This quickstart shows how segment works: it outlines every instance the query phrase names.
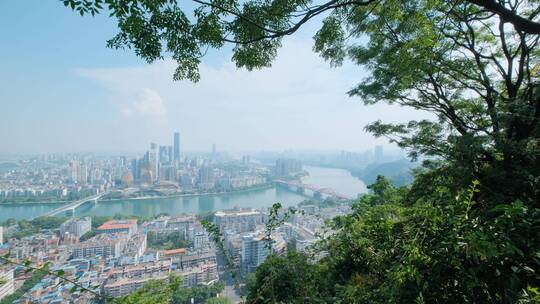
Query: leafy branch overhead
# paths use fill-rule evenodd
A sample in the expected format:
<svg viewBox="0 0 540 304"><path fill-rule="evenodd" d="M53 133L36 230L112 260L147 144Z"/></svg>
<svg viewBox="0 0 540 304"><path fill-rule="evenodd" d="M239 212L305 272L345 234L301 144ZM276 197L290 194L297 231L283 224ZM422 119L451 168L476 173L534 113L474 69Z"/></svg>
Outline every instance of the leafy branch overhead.
<svg viewBox="0 0 540 304"><path fill-rule="evenodd" d="M174 79L189 79L196 82L200 78L198 66L209 48L222 48L226 42L234 45L233 60L238 66L250 69L268 67L275 58L283 37L294 34L307 22L319 16L325 16L324 26L316 37L316 49L326 57L331 57L327 50L323 51L320 46L326 42L336 43L343 39L343 29L347 29L349 37L359 37L366 33L370 14L377 15L380 9L394 6L400 4L412 8L417 6L416 1L357 0L334 0L323 2L298 0L252 1L247 2L234 0L195 0L187 1L165 0L60 0L66 6L83 15L94 15L104 12L117 19L120 32L106 43L112 48L131 48L139 56L148 62L152 62L170 55L178 64ZM471 3L490 14L496 14L505 22L512 23L520 33L540 34L540 24L538 20L538 10L529 10L488 0L429 1L443 5L446 14L453 8ZM329 27L334 27L330 37L322 33L330 34ZM433 10L440 9L435 5L431 5ZM538 1L528 1L533 5ZM338 52L340 57L345 55Z"/></svg>
<svg viewBox="0 0 540 304"><path fill-rule="evenodd" d="M346 58L367 69L369 75L347 93L367 104L390 103L430 112L436 119L396 124L376 122L365 128L376 136L385 136L410 153L413 158L426 156L447 161L446 168L461 170L461 188L474 179L482 180L482 194L501 202L521 193L532 195L529 202L538 202L538 173L530 171L540 163L540 76L539 72L540 62L540 2L536 0L487 1L475 0L333 0L325 2L275 0L271 1L193 0L189 2L170 0L65 0L64 4L84 15L107 11L118 21L119 33L107 43L112 48L132 48L136 54L150 62L169 56L179 63L173 78L199 80L198 67L208 48L219 48L230 42L233 47L232 60L240 67L252 69L270 66L284 37L293 34L307 22L315 18L322 18L322 26L314 35L314 50L334 65L342 64ZM503 185L495 177L508 175ZM519 177L509 178L510 171L518 172Z"/></svg>

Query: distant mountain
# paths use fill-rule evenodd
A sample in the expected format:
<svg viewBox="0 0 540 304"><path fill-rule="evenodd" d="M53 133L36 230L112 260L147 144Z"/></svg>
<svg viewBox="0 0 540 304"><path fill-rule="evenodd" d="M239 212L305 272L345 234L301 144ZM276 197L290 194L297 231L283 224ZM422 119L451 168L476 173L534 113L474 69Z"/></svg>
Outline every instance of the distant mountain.
<svg viewBox="0 0 540 304"><path fill-rule="evenodd" d="M414 163L406 159L402 159L400 160L391 162L383 163L370 164L362 169L350 169L351 174L361 179L368 185L374 183L378 175L383 175L388 178L391 179L396 186L401 186L409 184L412 182L413 178L411 174L411 170L420 164Z"/></svg>

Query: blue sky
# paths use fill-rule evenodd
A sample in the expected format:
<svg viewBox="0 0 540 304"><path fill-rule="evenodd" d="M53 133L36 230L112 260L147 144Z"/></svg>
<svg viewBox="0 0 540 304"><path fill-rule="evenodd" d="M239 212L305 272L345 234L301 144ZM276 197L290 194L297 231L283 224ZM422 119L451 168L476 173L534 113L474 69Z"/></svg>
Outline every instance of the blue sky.
<svg viewBox="0 0 540 304"><path fill-rule="evenodd" d="M366 75L361 68L349 64L337 69L332 68L311 51L312 43L311 37L318 24L313 22L297 36L286 40L274 67L251 73L243 70L237 70L230 62L230 52L226 50L210 52L201 67L201 82L194 84L187 81L173 82L171 76L176 63L168 60L148 65L128 50L114 50L106 48L106 41L116 33L116 23L106 15L80 17L56 0L1 0L0 5L0 35L2 43L0 50L0 101L1 112L0 129L0 152L5 153L85 152L137 152L145 149L150 141L169 145L173 131L180 130L185 150L198 151L209 150L213 142L222 150L240 151L300 149L331 150L364 150L375 144L385 144L385 140L377 140L362 130L364 124L379 118L396 122L420 115L410 110L386 106L364 107L361 102L347 97L345 92Z"/></svg>

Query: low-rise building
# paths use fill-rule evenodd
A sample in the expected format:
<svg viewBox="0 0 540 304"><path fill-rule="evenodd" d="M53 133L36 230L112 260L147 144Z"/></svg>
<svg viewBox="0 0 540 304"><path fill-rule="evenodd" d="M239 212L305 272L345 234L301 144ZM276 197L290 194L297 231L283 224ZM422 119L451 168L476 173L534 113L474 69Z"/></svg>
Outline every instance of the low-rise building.
<svg viewBox="0 0 540 304"><path fill-rule="evenodd" d="M62 235L68 234L73 235L79 237L90 231L92 227L91 226L92 221L90 217L86 217L84 218L74 218L70 219L62 224L60 227L60 231Z"/></svg>
<svg viewBox="0 0 540 304"><path fill-rule="evenodd" d="M105 223L96 229L97 233L105 233L109 234L114 233L126 233L130 236L137 232L137 219L131 219L127 220L110 220Z"/></svg>
<svg viewBox="0 0 540 304"><path fill-rule="evenodd" d="M206 263L195 266L183 269L181 273L183 278L183 286L187 288L198 285L205 285L210 284L215 282L219 279L217 267L217 263Z"/></svg>
<svg viewBox="0 0 540 304"><path fill-rule="evenodd" d="M13 268L5 267L4 268L0 268L0 300L14 293L15 289L15 285L14 272Z"/></svg>
<svg viewBox="0 0 540 304"><path fill-rule="evenodd" d="M170 260L174 263L177 263L181 261L183 256L187 253L185 248L178 248L176 249L168 250L164 250L161 254L160 259L163 260Z"/></svg>
<svg viewBox="0 0 540 304"><path fill-rule="evenodd" d="M158 261L160 262L143 263L136 265L132 265L114 268L109 272L109 276L106 282L103 286L103 293L108 296L113 297L120 297L131 293L140 288L150 280L164 280L168 279L171 272L171 267L172 263L169 261Z"/></svg>
<svg viewBox="0 0 540 304"><path fill-rule="evenodd" d="M75 258L88 258L98 256L105 258L112 257L118 257L120 256L128 241L129 237L126 233L116 233L114 234L100 234L84 242L78 244L73 247L73 252L72 256Z"/></svg>
<svg viewBox="0 0 540 304"><path fill-rule="evenodd" d="M218 226L221 231L230 230L236 231L238 233L251 231L255 230L256 226L264 223L265 217L263 213L257 210L251 209L237 209L235 210L218 211L214 215L214 223Z"/></svg>

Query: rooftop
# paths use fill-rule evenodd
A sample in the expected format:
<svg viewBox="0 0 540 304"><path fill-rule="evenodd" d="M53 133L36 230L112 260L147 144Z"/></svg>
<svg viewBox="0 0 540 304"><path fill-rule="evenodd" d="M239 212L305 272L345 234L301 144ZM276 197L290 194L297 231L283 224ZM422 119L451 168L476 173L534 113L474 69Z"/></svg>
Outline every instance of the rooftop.
<svg viewBox="0 0 540 304"><path fill-rule="evenodd" d="M256 215L261 214L261 212L253 209L242 209L238 210L233 210L217 211L215 214L215 216L221 217L226 216L237 216Z"/></svg>
<svg viewBox="0 0 540 304"><path fill-rule="evenodd" d="M104 230L123 229L128 229L138 224L136 219L130 219L128 220L110 220L105 223L96 229L100 230Z"/></svg>
<svg viewBox="0 0 540 304"><path fill-rule="evenodd" d="M184 248L176 248L178 249L167 250L163 251L163 254L166 255L183 254L186 253L186 249Z"/></svg>

